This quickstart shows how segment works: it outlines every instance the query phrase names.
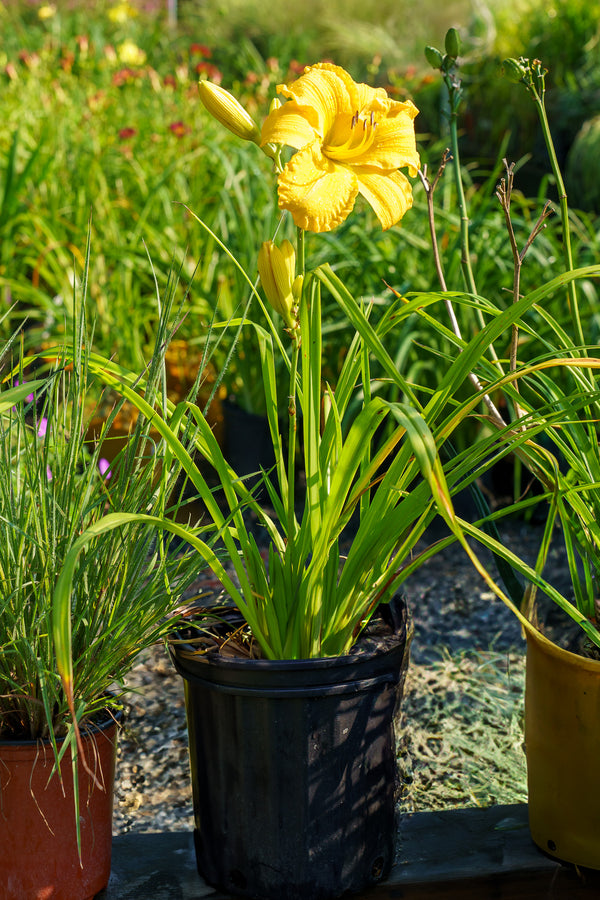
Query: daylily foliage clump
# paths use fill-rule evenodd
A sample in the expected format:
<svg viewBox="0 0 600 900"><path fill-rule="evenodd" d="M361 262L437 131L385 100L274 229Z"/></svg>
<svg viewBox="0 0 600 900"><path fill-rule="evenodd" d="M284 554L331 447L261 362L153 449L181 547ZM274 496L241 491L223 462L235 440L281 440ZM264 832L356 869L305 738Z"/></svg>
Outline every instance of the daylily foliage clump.
<svg viewBox="0 0 600 900"><path fill-rule="evenodd" d="M309 67L297 81L278 90L288 98L284 104L274 103L260 134L237 100L217 86L204 82L199 93L210 113L234 134L260 146L273 161L278 181L279 206L290 211L297 225L296 247L289 241L262 240L257 263L266 304L256 288L254 274L245 274L254 301L261 306L264 326L249 315L221 327L249 327L260 345L263 390L275 465L262 478L265 505L229 465L201 409L190 401L181 404L161 421L150 404L137 394L129 377L105 365L101 374L151 419L206 506L208 520L185 529L173 522L156 522L157 526L181 534L209 565L243 615L264 658L303 659L349 652L378 606L389 601L409 569L402 569L438 506L452 531L456 527L449 491L432 432L408 384L402 382L406 403L372 395L371 359L396 375L396 370L368 316L327 265L306 273L304 245L306 232L334 229L349 213L359 192L369 201L386 228L397 222L413 203L410 182L398 168L405 165L415 174L419 164L414 131L415 106L390 100L384 91L355 83L342 68L325 64ZM323 287L335 298L356 332L349 344L336 383L326 385L323 370L323 328L320 295ZM69 585L77 561L73 553L57 591L56 643L65 648L63 674L67 692L71 689L67 633ZM218 504L185 443L193 432L195 450L216 470L227 511ZM244 519L244 507L252 510L270 538L268 555L264 557ZM235 580L203 536L219 534L236 575ZM353 519L353 537L342 551L342 534ZM104 528L122 527L123 518L107 516ZM297 151L286 163L282 158L287 144ZM378 435L386 423L389 435L380 447ZM287 418L287 437L282 438L281 410ZM384 324L384 330L402 320L399 314ZM77 552L91 539L83 534ZM267 303L279 314L274 320Z"/></svg>

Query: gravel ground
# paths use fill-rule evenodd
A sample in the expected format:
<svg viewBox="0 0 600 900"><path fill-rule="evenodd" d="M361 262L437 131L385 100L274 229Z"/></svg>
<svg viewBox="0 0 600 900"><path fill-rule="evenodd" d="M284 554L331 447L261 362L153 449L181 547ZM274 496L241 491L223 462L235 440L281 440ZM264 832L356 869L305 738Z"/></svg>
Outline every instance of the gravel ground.
<svg viewBox="0 0 600 900"><path fill-rule="evenodd" d="M403 784L402 809L406 811L517 802L525 799L525 773L521 726L524 673L524 642L518 622L478 576L463 551L449 547L407 581L405 587L414 622L411 661L398 729L400 767ZM146 653L130 675L130 712L120 740L114 823L114 833L189 830L193 824L182 682L161 645ZM505 541L529 560L534 560L540 528L515 521L502 530ZM557 587L567 589L564 555L558 548L551 557L550 565Z"/></svg>

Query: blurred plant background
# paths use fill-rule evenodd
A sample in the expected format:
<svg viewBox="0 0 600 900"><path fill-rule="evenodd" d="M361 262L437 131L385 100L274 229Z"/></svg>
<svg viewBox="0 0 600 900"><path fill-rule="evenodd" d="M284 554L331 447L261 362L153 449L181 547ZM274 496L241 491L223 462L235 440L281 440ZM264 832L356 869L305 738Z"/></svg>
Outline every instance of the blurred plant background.
<svg viewBox="0 0 600 900"><path fill-rule="evenodd" d="M375 15L369 3L309 0L299 9L266 7L254 0L182 1L101 0L97 2L14 0L0 5L0 114L0 300L7 334L27 316L26 342L34 348L69 334L73 326L73 280L81 278L87 229L92 243L88 294L96 348L140 372L148 358L158 314L157 299L176 275L182 313L177 337L201 346L209 322L239 314L250 294L239 270L196 219L201 219L254 279L258 241L272 235L279 221L271 163L253 146L244 145L212 121L197 98L197 78L209 77L233 92L260 122L279 82L295 77L306 64L325 58L347 67L354 78L386 87L395 98L411 97L422 112L417 121L423 159L434 173L447 141L446 98L441 80L424 59L424 45L441 41L448 26L459 26L465 50L461 63L464 97L460 115L462 159L468 190L473 260L479 294L510 294L512 262L502 214L494 194L504 154L516 162L515 227L527 234L552 186L532 104L501 77L501 59L507 55L539 56L549 65L549 108L565 162L580 126L600 112L599 3L575 0L484 3L457 0L442 7L433 0L378 3ZM388 285L400 293L437 287L428 235L424 192L415 182L415 209L400 227L383 234L365 203L336 232L308 240L308 265L328 259L354 294L375 303L374 316L383 311L391 296ZM569 179L582 211L573 214L576 262L581 265L598 259L597 170L574 162ZM224 376L226 389L245 408L260 412L256 348L244 331L233 349L223 340L215 360L231 359ZM458 261L459 219L452 179L447 171L436 196L449 289L463 289ZM440 337L434 355L419 353L420 343L433 340L416 320L392 349L406 376L426 384L444 347ZM559 223L552 220L526 259L524 290L548 278L547 268L558 256ZM325 312L330 377L333 381L351 335L333 306ZM588 283L590 339L596 341L599 329L597 289ZM591 150L579 139L579 158L594 158ZM599 130L586 126L593 143Z"/></svg>

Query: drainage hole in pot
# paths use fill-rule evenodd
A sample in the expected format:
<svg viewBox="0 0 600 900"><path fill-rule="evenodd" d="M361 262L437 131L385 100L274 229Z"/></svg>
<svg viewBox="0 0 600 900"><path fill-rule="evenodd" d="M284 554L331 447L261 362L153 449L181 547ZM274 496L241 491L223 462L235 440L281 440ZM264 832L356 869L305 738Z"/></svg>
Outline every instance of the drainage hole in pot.
<svg viewBox="0 0 600 900"><path fill-rule="evenodd" d="M378 856L373 862L371 866L371 877L373 881L379 881L383 876L385 861L384 856Z"/></svg>
<svg viewBox="0 0 600 900"><path fill-rule="evenodd" d="M230 881L233 886L239 889L245 889L247 885L247 880L245 876L239 870L235 869L230 871Z"/></svg>
<svg viewBox="0 0 600 900"><path fill-rule="evenodd" d="M550 840L547 841L547 846L549 850L553 852L556 851L556 845L554 841L550 839Z"/></svg>

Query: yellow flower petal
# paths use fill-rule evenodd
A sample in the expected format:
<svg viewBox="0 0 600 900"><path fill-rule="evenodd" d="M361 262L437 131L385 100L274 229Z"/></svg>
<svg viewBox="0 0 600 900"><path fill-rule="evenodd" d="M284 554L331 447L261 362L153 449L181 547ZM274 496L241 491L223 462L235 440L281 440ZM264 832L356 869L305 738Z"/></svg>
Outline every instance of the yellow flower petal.
<svg viewBox="0 0 600 900"><path fill-rule="evenodd" d="M296 153L288 163L279 177L278 184L279 207L290 211L296 225L302 229L318 233L332 230L344 220L352 210L358 191L358 183L356 177L350 168L335 165L321 155L317 141Z"/></svg>
<svg viewBox="0 0 600 900"><path fill-rule="evenodd" d="M320 123L317 113L310 107L299 106L293 101L288 101L281 107L272 111L264 121L261 134L261 147L268 143L283 144L299 149L314 141L319 134Z"/></svg>
<svg viewBox="0 0 600 900"><path fill-rule="evenodd" d="M300 106L313 108L318 116L321 136L325 134L333 122L336 115L344 112L352 114L357 109L358 97L355 83L343 68L329 64L318 64L306 68L304 74L290 85L279 85L277 89L279 93L295 101Z"/></svg>
<svg viewBox="0 0 600 900"><path fill-rule="evenodd" d="M390 103L394 102L389 99L384 88L375 88L363 83L356 83L355 87L357 91L357 104L356 108L362 113L367 113L373 110L378 110Z"/></svg>
<svg viewBox="0 0 600 900"><path fill-rule="evenodd" d="M369 120L356 120L352 127L346 121L346 117L338 116L335 125L330 131L322 148L323 154L335 162L348 165L369 166L384 170L391 170L404 166L409 166L412 174L416 174L420 161L416 146L414 127L410 118L405 115L391 119Z"/></svg>
<svg viewBox="0 0 600 900"><path fill-rule="evenodd" d="M355 168L359 192L370 204L377 216L382 226L383 230L387 230L399 221L413 204L412 186L404 174L397 171L390 173L381 173Z"/></svg>

